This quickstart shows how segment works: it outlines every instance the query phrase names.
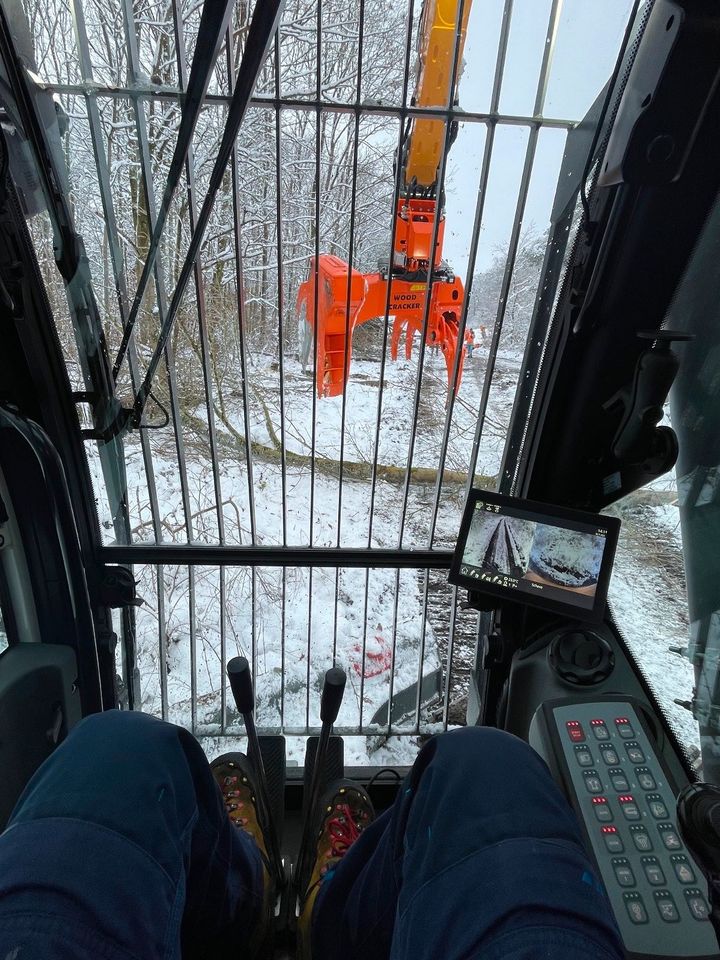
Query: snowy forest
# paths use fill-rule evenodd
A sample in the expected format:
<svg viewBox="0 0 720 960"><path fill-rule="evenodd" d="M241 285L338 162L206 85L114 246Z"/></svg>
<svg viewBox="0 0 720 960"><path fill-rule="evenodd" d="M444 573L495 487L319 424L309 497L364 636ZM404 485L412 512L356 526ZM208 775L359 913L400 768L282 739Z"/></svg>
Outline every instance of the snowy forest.
<svg viewBox="0 0 720 960"><path fill-rule="evenodd" d="M183 298L145 416L146 429L130 431L123 437L130 541L288 546L288 568L138 566L138 667L143 705L210 738L231 733L236 722L223 678L223 659L244 652L255 666L260 727L301 732L317 723L319 677L333 661L346 668L352 693L346 696L339 726L349 732L423 732L440 722L462 722L478 627L441 571L293 567L292 546L453 548L468 486L496 486L540 275L565 137L585 108L541 129L536 144L515 117L500 122L490 170L478 255L457 265L464 283L473 285L465 320L477 343L456 390L449 389L444 360L415 340L410 360L391 361L386 318L368 323L355 334L348 387L341 397L317 397L312 374L299 363L298 290L316 253L332 253L364 273L390 256L396 153L403 137L401 106L413 97L421 4L365 0L289 0L216 199L194 276ZM53 99L57 124L48 132L90 264L97 307L111 358L115 358L146 257L175 144L203 4L189 0L2 0L27 67L37 78L35 96ZM152 353L185 257L221 139L252 12L248 0L238 0L163 233L160 252L117 383L119 397L130 405ZM647 619L629 639L652 645L658 675L672 676L671 696L687 698L692 669L668 648L686 643L687 611L675 598L684 589L672 479L652 494L619 508L626 523L614 581L619 612L643 611ZM452 250L469 249L488 128L470 112L448 157L445 180ZM11 160L74 389L82 390L82 343L76 342L66 290L54 262L52 216L32 208L33 177ZM472 58L487 35L497 45L502 4L474 4L459 92L460 106L487 111L491 94L478 86ZM87 444L104 541L118 539L95 443ZM639 531L648 531L669 611L637 593L649 543ZM526 13L543 21L533 42L541 57L552 4L543 0ZM619 7L605 54L611 66L625 21ZM424 678L406 709L383 706ZM672 708L686 742L695 737L691 719ZM523 200L520 168L539 156ZM567 47L577 26L571 15L558 26ZM505 298L502 287L509 254L515 261ZM507 62L521 75L523 59L510 51ZM382 740L390 759L407 749ZM514 243L510 226L529 209ZM487 44L490 80L496 55Z"/></svg>

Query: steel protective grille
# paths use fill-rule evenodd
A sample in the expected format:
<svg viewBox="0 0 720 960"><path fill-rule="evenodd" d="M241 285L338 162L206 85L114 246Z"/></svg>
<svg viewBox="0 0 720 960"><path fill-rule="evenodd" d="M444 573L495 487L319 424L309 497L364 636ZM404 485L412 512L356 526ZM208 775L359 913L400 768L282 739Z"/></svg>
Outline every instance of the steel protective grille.
<svg viewBox="0 0 720 960"><path fill-rule="evenodd" d="M572 221L550 221L567 138L612 70L630 10L623 2L591 38L583 28L587 14L573 0L474 0L463 63L454 51L459 100L424 109L413 103L421 0L288 0L276 31L273 3L190 4L172 0L25 0L25 23L2 0L17 46L35 77L30 90L37 101L54 96L56 117L46 132L90 266L96 343L78 328L77 291L56 272L53 233L57 212L30 208L31 186L18 183L75 390L89 392L87 353L104 339L118 399L143 422L110 442L88 438L87 450L97 494L105 560L133 565L145 603L137 612L136 642L140 705L209 736L225 736L234 721L221 666L228 655L243 651L257 670L260 727L303 733L317 725L317 677L334 661L344 665L353 684L339 723L346 732L418 733L461 721L478 626L444 579L465 496L472 484L497 486L515 394L523 379L527 335L548 250L561 262ZM348 386L340 397L317 397L314 349L305 364L296 296L313 257L330 252L362 271L392 257L402 149L410 123L422 115L442 118L446 135L437 188L446 201L446 253L466 286L459 331L483 333L472 362L454 363L449 386L443 365L420 336L409 359L391 362L387 316L367 324L356 334ZM571 65L593 56L592 43L603 50L594 94L581 104L567 88ZM87 428L99 422L78 407Z"/></svg>

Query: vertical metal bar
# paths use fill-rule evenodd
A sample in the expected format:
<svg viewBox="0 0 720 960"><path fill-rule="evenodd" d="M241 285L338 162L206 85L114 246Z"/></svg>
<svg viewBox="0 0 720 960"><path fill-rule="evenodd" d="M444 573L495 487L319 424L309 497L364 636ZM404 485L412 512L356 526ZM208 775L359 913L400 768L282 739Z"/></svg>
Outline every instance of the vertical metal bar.
<svg viewBox="0 0 720 960"><path fill-rule="evenodd" d="M225 668L227 661L227 599L226 590L225 567L221 565L219 569L220 583L219 599L220 603L220 688L221 734L225 735L227 731L226 673Z"/></svg>
<svg viewBox="0 0 720 960"><path fill-rule="evenodd" d="M188 581L189 601L188 605L190 644L190 679L191 701L191 730L194 734L197 729L197 650L196 617L195 570L195 566L191 564L188 568Z"/></svg>
<svg viewBox="0 0 720 960"><path fill-rule="evenodd" d="M308 631L307 648L306 695L306 705L305 714L306 720L305 725L306 729L309 733L310 690L311 656L312 617L312 607L313 567L309 567L308 588Z"/></svg>
<svg viewBox="0 0 720 960"><path fill-rule="evenodd" d="M421 642L418 666L417 686L415 712L415 722L414 729L418 732L420 721L420 710L422 698L422 683L424 660L426 645L426 637L428 616L429 570L425 569L424 574L422 611Z"/></svg>
<svg viewBox="0 0 720 960"><path fill-rule="evenodd" d="M443 729L446 730L448 726L448 720L452 673L452 667L454 656L454 648L457 613L457 587L453 585L452 593L449 628L448 647L446 661L445 687L443 707Z"/></svg>
<svg viewBox="0 0 720 960"><path fill-rule="evenodd" d="M278 315L279 349L280 408L281 476L282 520L282 545L287 546L287 476L286 453L285 417L284 348L284 284L282 246L282 205L281 196L282 188L281 165L282 160L281 147L281 122L280 106L275 108L276 170L276 229L277 263ZM275 40L275 72L276 94L279 99L281 93L280 70L280 33L279 28Z"/></svg>
<svg viewBox="0 0 720 960"><path fill-rule="evenodd" d="M320 183L322 111L321 105L322 87L322 0L317 0L316 71L316 111L315 174L315 226L314 279L313 358L311 444L310 510L309 523L309 546L313 547L314 533L315 465L317 392L318 316L320 236ZM310 635L308 631L308 662L309 660Z"/></svg>
<svg viewBox="0 0 720 960"><path fill-rule="evenodd" d="M248 392L249 388L245 336L245 328L246 324L241 243L241 216L238 184L236 147L233 146L230 159L233 197L233 223L239 340L241 374L243 389L243 416L245 435L245 447L248 490L248 505L250 517L251 541L254 546L256 542L256 520L251 426ZM233 32L231 27L227 33L226 51L230 93L234 91L234 73ZM242 544L242 535L239 529L239 537Z"/></svg>
<svg viewBox="0 0 720 960"><path fill-rule="evenodd" d="M456 396L455 391L459 370L463 340L471 296L481 228L483 219L493 151L496 125L490 122L487 126L470 248L464 300L458 336L460 347L456 355L453 368L452 385L448 392L448 399L439 460L430 530L428 540L428 547L432 549L435 534L451 428ZM498 112L509 39L513 0L507 0L503 12L490 105L490 112L494 114Z"/></svg>
<svg viewBox="0 0 720 960"><path fill-rule="evenodd" d="M257 567L253 566L251 572L251 644L252 642L251 651L252 674L255 686L256 698L257 699L258 684L257 663L258 665L257 646L257 619L256 615L257 603Z"/></svg>
<svg viewBox="0 0 720 960"><path fill-rule="evenodd" d="M322 112L321 107L322 85L322 0L317 0L316 41L316 84L315 175L315 212L314 287L313 354L311 429L311 461L309 517L309 547L313 546L314 535L315 465L317 396L318 315L320 236L320 177L321 155L321 132ZM309 572L307 651L306 702L306 729L309 729L311 656L313 567Z"/></svg>
<svg viewBox="0 0 720 960"><path fill-rule="evenodd" d="M287 589L287 567L283 566L282 571L281 606L281 634L280 638L281 646L281 674L280 697L280 724L281 732L284 728L285 710L285 652L286 630L286 611Z"/></svg>
<svg viewBox="0 0 720 960"><path fill-rule="evenodd" d="M337 525L337 548L341 546L342 505L347 397L351 339L350 314L351 288L355 233L356 194L357 188L360 115L356 110L354 120L354 137L348 254L348 277L345 322L345 337L343 363L343 381L344 385L341 404L341 423L340 438ZM362 78L362 66L364 35L364 0L360 0L359 9L358 61L355 105L359 107ZM333 650L332 663L335 667L337 650L338 602L340 569L336 567L335 578L335 602L333 624Z"/></svg>
<svg viewBox="0 0 720 960"><path fill-rule="evenodd" d="M364 692L367 631L368 604L369 594L369 583L370 569L366 567L365 574L364 603L363 632L360 665L361 666L360 679L360 700L359 723L359 733L362 734L363 728Z"/></svg>
<svg viewBox="0 0 720 960"><path fill-rule="evenodd" d="M392 713L394 686L394 680L395 660L397 644L397 628L399 608L400 582L400 569L396 571L393 611L392 644L391 659L389 675L388 698L387 731L388 738L391 734L392 720Z"/></svg>
<svg viewBox="0 0 720 960"><path fill-rule="evenodd" d="M174 359L171 345L169 341L164 352L168 378L168 388L178 460L182 499L188 541L192 541L192 523L182 427L176 393L176 383ZM134 101L144 200L151 232L156 221L154 189L152 179L152 162L150 156L148 133L141 99ZM131 83L137 82L140 68L132 0L122 0L122 6L126 33L128 65ZM167 307L160 259L159 255L155 260L154 271L159 319L163 323Z"/></svg>
<svg viewBox="0 0 720 960"><path fill-rule="evenodd" d="M539 123L530 129L514 218L493 331L484 378L480 406L466 484L466 495L472 487L492 383L498 349L506 311L509 292L516 260L526 202L530 184L539 130ZM553 0L549 19L544 52L538 83L534 108L535 115L541 117L552 63L563 0Z"/></svg>
<svg viewBox="0 0 720 960"><path fill-rule="evenodd" d="M208 421L208 435L217 517L219 542L224 545L225 539L221 482L218 467L216 426L215 421L213 385L209 359L210 351L207 328L205 290L200 256L194 261L194 278L196 293L199 339L202 364L205 399ZM174 2L172 10L174 25L179 85L182 94L187 90L188 75L182 19ZM187 150L185 161L190 232L194 233L196 225L195 180L193 148L190 143Z"/></svg>
<svg viewBox="0 0 720 960"><path fill-rule="evenodd" d="M88 89L85 93L85 100L105 223L105 232L109 248L121 324L124 328L127 320L128 296L122 254L117 241L118 236L107 157L105 151L103 130L96 98ZM81 0L71 0L81 72L84 80L92 84L94 80L84 13ZM159 520L159 509L152 457L146 431L140 431L140 443L146 475L153 528L155 539L159 542L162 536ZM128 365L133 391L137 390L140 380L134 342L130 342L128 353ZM131 538L128 530L128 544Z"/></svg>
<svg viewBox="0 0 720 960"><path fill-rule="evenodd" d="M164 566L158 565L156 569L158 606L159 663L159 671L161 702L161 719L168 720L168 696L167 685L166 640L165 598L164 575Z"/></svg>

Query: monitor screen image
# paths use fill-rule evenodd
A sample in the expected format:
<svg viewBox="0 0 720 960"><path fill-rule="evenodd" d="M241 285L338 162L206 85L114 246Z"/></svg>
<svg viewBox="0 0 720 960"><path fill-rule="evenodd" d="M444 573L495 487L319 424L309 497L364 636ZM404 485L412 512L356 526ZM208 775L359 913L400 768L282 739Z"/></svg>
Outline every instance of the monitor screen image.
<svg viewBox="0 0 720 960"><path fill-rule="evenodd" d="M523 593L515 600L538 605L570 608L591 613L604 604L617 535L618 521L614 518L566 510L474 490L467 507L451 571L451 580L476 591L500 594Z"/></svg>

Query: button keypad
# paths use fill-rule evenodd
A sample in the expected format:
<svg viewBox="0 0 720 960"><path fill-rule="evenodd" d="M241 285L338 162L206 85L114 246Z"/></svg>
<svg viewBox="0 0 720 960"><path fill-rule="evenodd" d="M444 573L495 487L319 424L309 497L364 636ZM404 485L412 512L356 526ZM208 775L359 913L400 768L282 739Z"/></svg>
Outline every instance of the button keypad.
<svg viewBox="0 0 720 960"><path fill-rule="evenodd" d="M611 700L601 703L552 708L558 717L558 731L563 744L562 752L574 792L574 797L590 837L592 848L629 955L657 956L660 943L675 959L715 955L717 951L705 892L699 884L702 878L690 852L686 850L675 820L675 797L649 738L631 704Z"/></svg>

